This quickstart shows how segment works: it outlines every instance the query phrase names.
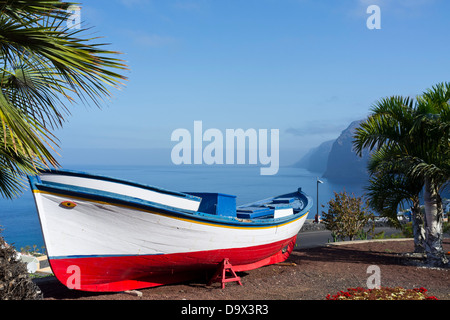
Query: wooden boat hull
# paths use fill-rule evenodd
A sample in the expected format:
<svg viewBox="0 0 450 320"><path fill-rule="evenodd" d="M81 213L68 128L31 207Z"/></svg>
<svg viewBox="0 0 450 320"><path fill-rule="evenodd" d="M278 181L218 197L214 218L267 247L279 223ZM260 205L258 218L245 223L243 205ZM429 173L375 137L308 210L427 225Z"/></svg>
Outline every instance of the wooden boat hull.
<svg viewBox="0 0 450 320"><path fill-rule="evenodd" d="M235 249L229 249L158 255L149 255L106 257L69 258L57 259L51 259L51 267L60 282L72 289L97 292L115 292L152 287L194 279L206 279L207 275L211 276L225 256L235 263L250 263L241 265L233 264L233 270L238 271L245 271L284 261L288 258L295 244L296 235L290 239L266 245Z"/></svg>
<svg viewBox="0 0 450 320"><path fill-rule="evenodd" d="M56 277L69 288L87 291L121 291L161 285L186 280L215 270L226 257L237 271L248 270L283 261L288 257L293 248L298 233L312 204L307 196L297 193L305 202L302 209L298 209L290 215L275 219L242 219L235 216L220 216L199 211L201 198L191 195L175 193L107 178L72 172L50 171L38 177L30 177L51 268ZM151 190L166 196L151 200L145 199L150 195L143 192ZM130 194L126 195L125 189L130 189ZM132 197L141 192L140 198Z"/></svg>

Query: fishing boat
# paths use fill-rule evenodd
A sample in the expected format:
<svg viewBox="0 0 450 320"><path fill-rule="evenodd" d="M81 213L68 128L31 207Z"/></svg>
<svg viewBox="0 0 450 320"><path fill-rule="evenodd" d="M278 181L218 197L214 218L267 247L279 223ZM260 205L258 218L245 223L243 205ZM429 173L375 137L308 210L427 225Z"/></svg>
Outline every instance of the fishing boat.
<svg viewBox="0 0 450 320"><path fill-rule="evenodd" d="M188 280L216 269L226 258L235 271L246 271L286 260L294 247L297 235L303 224L312 205L312 199L299 189L294 192L266 199L245 205L236 206L236 196L221 193L203 192L176 192L157 187L109 177L68 170L44 170L38 175L29 178L37 209L51 269L59 281L71 289L99 292L116 292L156 286Z"/></svg>

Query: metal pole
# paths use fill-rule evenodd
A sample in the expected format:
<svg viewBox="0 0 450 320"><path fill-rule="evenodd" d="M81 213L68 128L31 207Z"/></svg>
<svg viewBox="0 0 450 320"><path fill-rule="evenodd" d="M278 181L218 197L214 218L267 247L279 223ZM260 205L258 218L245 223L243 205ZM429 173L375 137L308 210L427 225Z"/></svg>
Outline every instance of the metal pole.
<svg viewBox="0 0 450 320"><path fill-rule="evenodd" d="M318 224L318 212L319 208L318 210L319 206L319 188L318 190L319 182L317 177L316 188L317 186L317 195L316 200L317 204L316 202L317 207L316 216L316 221Z"/></svg>
<svg viewBox="0 0 450 320"><path fill-rule="evenodd" d="M316 213L315 222L319 223L319 183L323 183L317 176L317 181L316 185L317 189L317 195L316 199L317 205L317 209Z"/></svg>

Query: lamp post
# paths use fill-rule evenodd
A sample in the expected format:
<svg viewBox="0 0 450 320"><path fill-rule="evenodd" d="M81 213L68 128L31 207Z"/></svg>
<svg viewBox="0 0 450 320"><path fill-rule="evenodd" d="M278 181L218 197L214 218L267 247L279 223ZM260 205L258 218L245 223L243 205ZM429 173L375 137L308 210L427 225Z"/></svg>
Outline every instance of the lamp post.
<svg viewBox="0 0 450 320"><path fill-rule="evenodd" d="M317 196L316 200L317 204L317 210L315 218L315 222L318 223L319 223L319 184L323 183L317 176L317 184L316 182L317 188Z"/></svg>

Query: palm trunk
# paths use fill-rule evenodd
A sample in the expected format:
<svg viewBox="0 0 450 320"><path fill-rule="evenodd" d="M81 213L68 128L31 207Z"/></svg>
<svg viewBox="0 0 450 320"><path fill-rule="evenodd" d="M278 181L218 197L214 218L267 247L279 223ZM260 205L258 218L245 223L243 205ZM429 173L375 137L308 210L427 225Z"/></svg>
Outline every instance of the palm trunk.
<svg viewBox="0 0 450 320"><path fill-rule="evenodd" d="M413 206L411 207L412 219L412 224L414 240L414 253L425 253L425 226L424 215L420 208L420 203L418 197L413 199Z"/></svg>
<svg viewBox="0 0 450 320"><path fill-rule="evenodd" d="M443 217L442 204L439 206L440 198L435 186L427 179L425 182L424 195L425 209L426 229L425 250L427 255L427 259L430 265L438 267L448 264L448 260L445 255L442 244L443 230Z"/></svg>

